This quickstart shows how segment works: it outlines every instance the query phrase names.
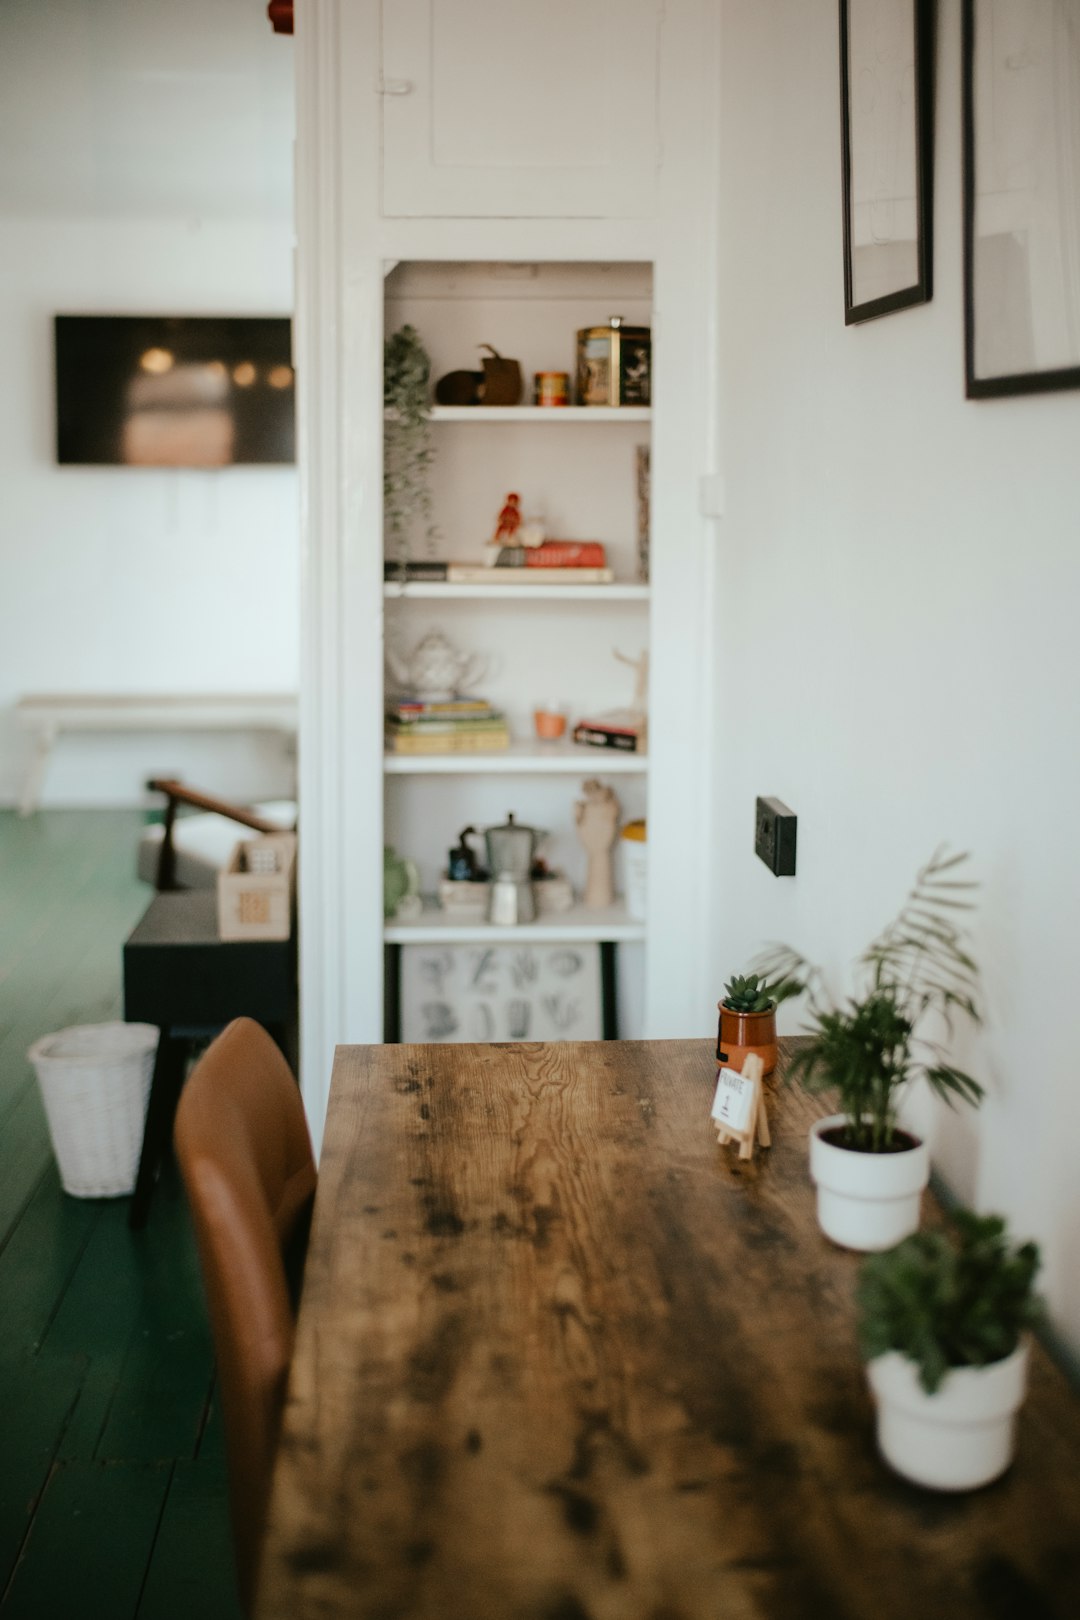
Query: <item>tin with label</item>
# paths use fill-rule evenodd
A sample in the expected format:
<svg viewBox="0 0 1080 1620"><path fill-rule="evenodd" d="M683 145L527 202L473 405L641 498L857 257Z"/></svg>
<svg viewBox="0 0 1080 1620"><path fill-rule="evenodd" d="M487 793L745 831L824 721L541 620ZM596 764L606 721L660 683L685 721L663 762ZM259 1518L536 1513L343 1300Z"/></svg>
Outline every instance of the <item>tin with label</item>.
<svg viewBox="0 0 1080 1620"><path fill-rule="evenodd" d="M648 406L651 402L651 330L647 327L626 325L621 316L612 316L607 325L579 329L577 337L577 368L576 391L578 404L584 406Z"/></svg>
<svg viewBox="0 0 1080 1620"><path fill-rule="evenodd" d="M569 405L569 373L557 371L540 371L535 374L534 385L535 405L543 407L563 407Z"/></svg>

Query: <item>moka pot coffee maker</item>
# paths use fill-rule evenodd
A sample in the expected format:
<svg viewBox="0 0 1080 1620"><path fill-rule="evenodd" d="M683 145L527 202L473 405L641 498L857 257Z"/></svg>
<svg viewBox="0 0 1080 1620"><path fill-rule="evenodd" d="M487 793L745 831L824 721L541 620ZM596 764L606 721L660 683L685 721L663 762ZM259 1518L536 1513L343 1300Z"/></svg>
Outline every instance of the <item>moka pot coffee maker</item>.
<svg viewBox="0 0 1080 1620"><path fill-rule="evenodd" d="M488 921L493 924L509 926L532 922L538 913L531 875L537 846L544 835L541 831L516 822L512 812L505 824L487 829L485 839L490 880Z"/></svg>

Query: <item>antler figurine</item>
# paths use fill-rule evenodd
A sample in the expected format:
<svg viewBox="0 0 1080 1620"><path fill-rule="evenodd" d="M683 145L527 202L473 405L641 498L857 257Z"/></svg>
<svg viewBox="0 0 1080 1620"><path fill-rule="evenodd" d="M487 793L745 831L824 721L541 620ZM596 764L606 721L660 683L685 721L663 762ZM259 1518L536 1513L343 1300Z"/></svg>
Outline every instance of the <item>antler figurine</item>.
<svg viewBox="0 0 1080 1620"><path fill-rule="evenodd" d="M647 696L649 661L648 650L644 651L635 659L621 653L617 649L613 649L615 658L635 671L635 684L632 708L644 717L647 709Z"/></svg>

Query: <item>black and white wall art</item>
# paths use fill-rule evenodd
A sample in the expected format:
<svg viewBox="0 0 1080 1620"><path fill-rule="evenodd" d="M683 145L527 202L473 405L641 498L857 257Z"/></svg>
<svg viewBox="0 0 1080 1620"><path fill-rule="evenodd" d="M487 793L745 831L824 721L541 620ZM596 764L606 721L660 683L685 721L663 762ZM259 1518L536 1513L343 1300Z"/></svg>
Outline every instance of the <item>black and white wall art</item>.
<svg viewBox="0 0 1080 1620"><path fill-rule="evenodd" d="M930 300L932 290L933 62L934 7L930 0L839 0L840 39L845 323L858 323Z"/></svg>
<svg viewBox="0 0 1080 1620"><path fill-rule="evenodd" d="M401 1039L406 1042L451 1042L589 1040L602 1038L600 950L596 943L508 943L502 944L406 944L401 949L400 997Z"/></svg>
<svg viewBox="0 0 1080 1620"><path fill-rule="evenodd" d="M966 384L969 398L1026 393L1080 386L1080 0L965 0L963 15L963 89Z"/></svg>

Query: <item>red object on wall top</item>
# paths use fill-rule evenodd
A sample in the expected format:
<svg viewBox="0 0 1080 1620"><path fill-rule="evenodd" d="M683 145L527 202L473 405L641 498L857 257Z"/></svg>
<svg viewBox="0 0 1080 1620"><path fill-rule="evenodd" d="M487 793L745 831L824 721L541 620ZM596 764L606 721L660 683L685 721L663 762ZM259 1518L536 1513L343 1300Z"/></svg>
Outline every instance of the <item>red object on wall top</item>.
<svg viewBox="0 0 1080 1620"><path fill-rule="evenodd" d="M280 34L292 35L294 31L294 9L293 0L270 0L267 9L267 14L272 25L273 31Z"/></svg>

